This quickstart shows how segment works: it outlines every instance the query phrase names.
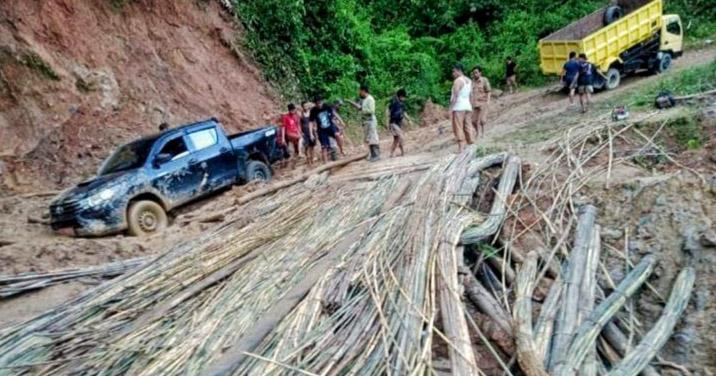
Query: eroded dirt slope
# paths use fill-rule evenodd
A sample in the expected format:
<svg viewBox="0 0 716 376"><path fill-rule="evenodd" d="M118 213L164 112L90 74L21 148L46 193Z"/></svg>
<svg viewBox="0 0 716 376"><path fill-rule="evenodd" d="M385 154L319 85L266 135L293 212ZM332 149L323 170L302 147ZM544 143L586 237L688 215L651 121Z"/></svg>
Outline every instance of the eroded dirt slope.
<svg viewBox="0 0 716 376"><path fill-rule="evenodd" d="M236 48L238 31L229 17L214 1L132 1L118 7L108 0L55 0L39 1L7 0L0 2L0 141L0 185L3 191L34 191L64 186L95 171L100 161L116 145L155 131L161 122L178 124L216 116L232 131L259 126L268 119L268 114L276 108L275 96L262 82L259 72Z"/></svg>

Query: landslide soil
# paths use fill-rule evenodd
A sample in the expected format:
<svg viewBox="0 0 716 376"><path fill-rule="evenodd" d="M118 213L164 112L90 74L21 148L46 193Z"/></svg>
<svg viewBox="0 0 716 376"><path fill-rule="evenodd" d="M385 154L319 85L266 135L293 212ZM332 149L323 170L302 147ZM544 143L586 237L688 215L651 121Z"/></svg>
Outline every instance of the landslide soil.
<svg viewBox="0 0 716 376"><path fill-rule="evenodd" d="M276 96L261 79L259 70L246 59L239 48L241 31L216 1L125 1L90 0L84 1L58 0L37 1L8 0L0 2L0 151L0 196L13 192L45 190L64 187L95 172L98 164L113 148L138 136L154 133L161 122L175 125L216 116L231 132L263 125L276 108Z"/></svg>

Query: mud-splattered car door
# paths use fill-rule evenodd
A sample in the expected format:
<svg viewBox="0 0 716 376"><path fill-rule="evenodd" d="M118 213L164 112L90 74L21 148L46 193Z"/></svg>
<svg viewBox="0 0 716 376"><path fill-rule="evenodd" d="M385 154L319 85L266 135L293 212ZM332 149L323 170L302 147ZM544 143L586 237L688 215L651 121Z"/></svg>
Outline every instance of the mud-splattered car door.
<svg viewBox="0 0 716 376"><path fill-rule="evenodd" d="M218 132L217 127L213 125L200 129L190 130L187 135L191 152L194 157L202 161L199 167L203 168L204 175L199 188L199 194L212 192L218 189L235 183L237 176L237 171L236 158L232 150L230 143L223 133Z"/></svg>
<svg viewBox="0 0 716 376"><path fill-rule="evenodd" d="M171 208L189 201L196 196L202 181L204 174L199 165L198 159L190 152L184 134L175 134L156 145L152 167L155 173L151 183L152 187L160 192Z"/></svg>

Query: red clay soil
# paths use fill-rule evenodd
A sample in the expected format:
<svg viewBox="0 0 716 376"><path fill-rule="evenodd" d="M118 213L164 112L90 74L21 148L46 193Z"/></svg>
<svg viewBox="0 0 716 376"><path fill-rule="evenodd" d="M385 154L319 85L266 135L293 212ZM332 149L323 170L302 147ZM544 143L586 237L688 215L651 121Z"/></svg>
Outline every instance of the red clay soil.
<svg viewBox="0 0 716 376"><path fill-rule="evenodd" d="M276 96L264 83L257 68L236 48L240 34L230 17L213 1L128 1L116 7L109 0L49 0L41 1L5 0L0 3L0 141L0 191L33 191L67 186L71 182L93 173L112 148L139 136L154 133L161 121L175 125L217 116L231 132L264 125L277 108Z"/></svg>

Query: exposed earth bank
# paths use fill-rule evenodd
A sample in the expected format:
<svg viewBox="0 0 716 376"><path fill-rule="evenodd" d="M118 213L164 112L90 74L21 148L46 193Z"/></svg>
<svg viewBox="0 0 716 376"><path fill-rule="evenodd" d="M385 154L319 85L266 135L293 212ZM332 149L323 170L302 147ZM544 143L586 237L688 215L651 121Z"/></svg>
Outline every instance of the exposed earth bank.
<svg viewBox="0 0 716 376"><path fill-rule="evenodd" d="M63 187L94 172L99 162L115 146L142 135L154 132L160 123L178 124L216 116L232 131L256 127L267 121L271 113L277 109L276 96L261 79L260 72L237 47L241 32L215 1L132 1L128 2L99 0L78 1L62 0L35 1L9 0L0 3L0 146L0 191L35 191Z"/></svg>

